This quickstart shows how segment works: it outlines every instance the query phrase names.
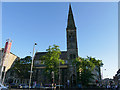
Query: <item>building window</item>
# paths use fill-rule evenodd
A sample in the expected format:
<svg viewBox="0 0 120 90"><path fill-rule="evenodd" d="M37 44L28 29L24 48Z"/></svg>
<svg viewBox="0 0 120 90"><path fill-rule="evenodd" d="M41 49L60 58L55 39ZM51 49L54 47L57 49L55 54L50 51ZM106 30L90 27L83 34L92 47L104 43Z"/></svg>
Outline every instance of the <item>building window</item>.
<svg viewBox="0 0 120 90"><path fill-rule="evenodd" d="M16 83L16 79L15 78L14 83Z"/></svg>
<svg viewBox="0 0 120 90"><path fill-rule="evenodd" d="M4 65L3 70L4 72L6 67Z"/></svg>
<svg viewBox="0 0 120 90"><path fill-rule="evenodd" d="M25 83L25 80L23 80L23 83Z"/></svg>
<svg viewBox="0 0 120 90"><path fill-rule="evenodd" d="M69 36L70 41L73 42L74 40L74 36L72 32Z"/></svg>
<svg viewBox="0 0 120 90"><path fill-rule="evenodd" d="M70 54L70 59L72 59L72 54Z"/></svg>
<svg viewBox="0 0 120 90"><path fill-rule="evenodd" d="M14 71L10 71L10 76L13 76L14 75Z"/></svg>
<svg viewBox="0 0 120 90"><path fill-rule="evenodd" d="M21 82L22 84L22 80L20 80Z"/></svg>
<svg viewBox="0 0 120 90"><path fill-rule="evenodd" d="M68 62L66 59L65 61L66 65Z"/></svg>
<svg viewBox="0 0 120 90"><path fill-rule="evenodd" d="M19 79L18 78L17 83L19 83Z"/></svg>
<svg viewBox="0 0 120 90"><path fill-rule="evenodd" d="M75 54L70 54L70 59L75 59L76 58Z"/></svg>
<svg viewBox="0 0 120 90"><path fill-rule="evenodd" d="M29 83L29 80L27 80L27 83Z"/></svg>
<svg viewBox="0 0 120 90"><path fill-rule="evenodd" d="M36 64L38 65L40 63L39 60L36 60L35 63Z"/></svg>

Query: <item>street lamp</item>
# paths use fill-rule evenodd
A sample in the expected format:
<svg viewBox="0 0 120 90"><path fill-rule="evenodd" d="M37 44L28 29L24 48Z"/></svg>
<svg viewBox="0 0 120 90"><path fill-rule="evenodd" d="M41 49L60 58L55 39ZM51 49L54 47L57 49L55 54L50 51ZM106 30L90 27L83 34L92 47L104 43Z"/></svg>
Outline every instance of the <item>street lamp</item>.
<svg viewBox="0 0 120 90"><path fill-rule="evenodd" d="M33 51L32 60L31 66L30 77L29 84L29 88L30 90L31 83L32 73L32 69L33 65L34 55L35 45L37 45L37 43L35 43L33 47Z"/></svg>
<svg viewBox="0 0 120 90"><path fill-rule="evenodd" d="M104 69L105 71L107 70L103 68L102 71L102 79L104 79L103 76Z"/></svg>

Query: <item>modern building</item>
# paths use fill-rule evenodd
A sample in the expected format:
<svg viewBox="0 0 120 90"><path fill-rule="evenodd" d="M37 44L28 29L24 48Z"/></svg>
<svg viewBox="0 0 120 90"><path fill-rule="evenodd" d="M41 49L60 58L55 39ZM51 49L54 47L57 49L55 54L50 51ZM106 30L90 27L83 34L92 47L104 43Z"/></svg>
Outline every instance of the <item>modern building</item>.
<svg viewBox="0 0 120 90"><path fill-rule="evenodd" d="M94 74L93 78L94 76L94 79L92 83L95 84L97 83L95 82L101 83L101 72L100 67L96 66L93 70L92 73Z"/></svg>
<svg viewBox="0 0 120 90"><path fill-rule="evenodd" d="M101 83L103 86L103 87L107 88L108 85L113 86L115 86L115 84L114 80L109 78L104 78L106 79L103 79Z"/></svg>
<svg viewBox="0 0 120 90"><path fill-rule="evenodd" d="M4 60L3 62L3 66L5 66L6 70L5 68L6 71L11 68L12 65L14 61L18 58L20 58L14 54L11 52L10 52ZM4 49L3 47L1 50L0 48L0 60L4 59L3 58L3 55Z"/></svg>
<svg viewBox="0 0 120 90"><path fill-rule="evenodd" d="M18 59L19 57L14 54L11 52L6 56L8 57L4 58L2 72L2 77L1 77L3 81L4 74L5 76L6 76L5 82L7 79L8 81L9 76L6 75L8 74L5 72L8 72L12 65L13 65L14 61ZM0 59L2 62L3 58L4 53L3 55L4 49L3 47L0 51L0 57L1 55ZM4 72L5 73L6 73L5 75ZM0 71L1 71L1 70L0 69Z"/></svg>
<svg viewBox="0 0 120 90"><path fill-rule="evenodd" d="M115 84L120 86L120 69L119 69L113 78L115 83Z"/></svg>

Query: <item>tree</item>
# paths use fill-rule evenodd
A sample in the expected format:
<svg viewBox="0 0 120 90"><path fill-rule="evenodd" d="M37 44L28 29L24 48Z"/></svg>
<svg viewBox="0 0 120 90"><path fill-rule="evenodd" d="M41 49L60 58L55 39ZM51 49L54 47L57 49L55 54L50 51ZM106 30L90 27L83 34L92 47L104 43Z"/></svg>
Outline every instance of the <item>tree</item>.
<svg viewBox="0 0 120 90"><path fill-rule="evenodd" d="M15 61L13 67L11 69L16 73L19 78L24 79L29 79L30 74L29 70L30 72L30 67L32 59L32 57L30 56L26 56L25 58L19 59Z"/></svg>
<svg viewBox="0 0 120 90"><path fill-rule="evenodd" d="M60 46L54 45L52 46L54 47L49 46L49 48L45 50L47 51L46 56L45 54L42 58L41 56L42 62L44 62L44 64L46 68L45 67L45 71L44 75L45 73L50 80L51 81L52 81L51 78L52 80L51 74L52 76L52 72L54 72L54 76L56 80L58 76L58 71L59 63L64 64L64 62L61 58L60 60L60 55L61 53L59 47Z"/></svg>
<svg viewBox="0 0 120 90"><path fill-rule="evenodd" d="M90 61L94 63L97 68L98 69L94 69L99 72L99 77L101 81L101 75L100 66L101 68L104 64L103 65L102 60L97 59L99 60L94 59L96 58L88 57L90 60Z"/></svg>
<svg viewBox="0 0 120 90"><path fill-rule="evenodd" d="M101 67L103 65L102 60L97 60L94 58L86 56L88 57L86 58L79 57L74 60L73 61L73 65L76 65L77 75L77 82L82 84L84 86L88 86L89 84L94 78L93 76L95 75L92 73L93 69L97 66L97 67Z"/></svg>

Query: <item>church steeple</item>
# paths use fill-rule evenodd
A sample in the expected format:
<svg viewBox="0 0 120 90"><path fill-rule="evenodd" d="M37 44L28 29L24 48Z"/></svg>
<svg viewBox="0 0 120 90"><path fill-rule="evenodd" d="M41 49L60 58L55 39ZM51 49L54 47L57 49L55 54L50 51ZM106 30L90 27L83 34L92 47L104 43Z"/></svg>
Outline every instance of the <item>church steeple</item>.
<svg viewBox="0 0 120 90"><path fill-rule="evenodd" d="M65 29L70 30L76 29L76 28L73 15L72 11L71 4L69 4L69 11L67 24L67 28Z"/></svg>
<svg viewBox="0 0 120 90"><path fill-rule="evenodd" d="M78 58L78 50L77 45L77 41L76 28L73 16L71 5L69 5L69 10L68 19L66 31L67 33L67 54L68 60L72 60L76 58L77 56Z"/></svg>
<svg viewBox="0 0 120 90"><path fill-rule="evenodd" d="M77 32L75 24L73 15L71 5L69 5L69 11L67 25L66 31L67 37L67 53L68 67L68 78L67 76L68 79L66 80L70 80L72 86L73 85L77 82L74 80L78 79L76 78L77 74L75 68L72 64L72 61L76 59L78 56L77 40L77 37L76 32Z"/></svg>

